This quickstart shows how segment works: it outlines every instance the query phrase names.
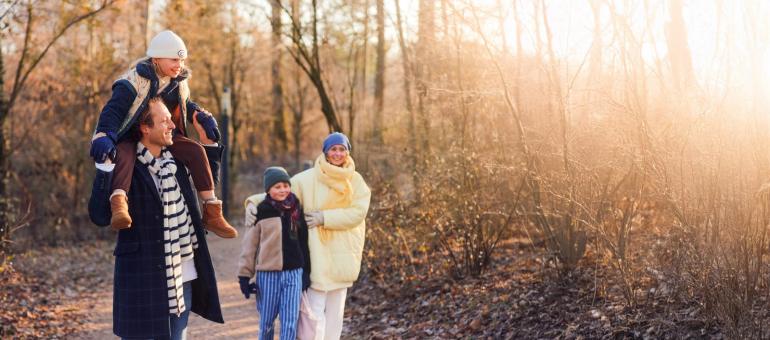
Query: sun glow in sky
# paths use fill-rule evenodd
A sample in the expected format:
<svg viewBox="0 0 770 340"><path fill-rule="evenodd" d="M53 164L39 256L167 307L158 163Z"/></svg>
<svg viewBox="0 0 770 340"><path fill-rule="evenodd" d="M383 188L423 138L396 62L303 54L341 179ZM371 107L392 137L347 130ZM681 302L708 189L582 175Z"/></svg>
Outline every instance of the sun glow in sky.
<svg viewBox="0 0 770 340"><path fill-rule="evenodd" d="M746 73L751 71L751 59L757 58L757 66L762 67L766 75L770 76L770 60L768 50L768 31L770 27L765 19L770 3L763 1L727 1L683 0L683 15L693 67L696 77L701 84L724 81L725 73L732 69L732 79L750 78ZM551 0L545 1L548 19L552 30L555 52L558 57L569 60L572 65L579 64L588 54L593 42L594 18L589 1ZM635 38L641 41L643 57L649 65L667 57L666 27L671 18L669 1L611 1L614 11L628 20L630 28ZM534 14L536 1L519 1L518 6L518 17L523 24L522 46L525 52L534 53L537 36ZM602 47L605 61L618 50L610 8L605 3L601 11ZM504 2L505 36L509 50L514 51L516 44L516 16L510 1ZM497 1L487 0L484 6L496 6ZM487 32L494 32L495 25L489 24ZM540 39L546 39L541 25ZM498 43L502 46L502 37L498 35ZM542 13L536 19L542 21Z"/></svg>
<svg viewBox="0 0 770 340"><path fill-rule="evenodd" d="M764 75L770 80L770 22L765 18L770 17L770 1L760 0L682 0L682 10L693 69L700 85L711 88L740 87L747 85L756 68L761 68ZM618 53L620 40L628 37L617 37L613 19L613 13L625 19L634 38L641 42L643 59L650 67L659 61L667 61L668 49L666 36L667 26L671 19L670 0L598 0L601 4L601 22L603 61L609 64ZM449 15L453 15L452 10L459 11L466 21L474 19L467 13L471 4L479 11L486 36L492 39L499 49L506 47L509 53L515 53L517 19L522 23L522 47L525 53L535 53L538 35L543 42L546 38L542 23L542 11L535 9L540 0L447 0ZM569 75L574 73L578 65L587 57L594 40L594 17L589 0L544 0L546 11L553 38L553 47L558 58L570 61L562 64ZM399 0L406 39L412 42L417 40L419 6L421 0ZM269 32L269 1L242 1L237 4L244 9L244 17L252 20L265 32ZM386 36L391 42L389 54L396 56L400 53L397 42L395 1L385 1L386 17ZM343 19L350 14L343 7L333 7L334 2L326 3L320 2L319 6L332 13L323 12L327 20ZM441 26L443 8L440 1L436 0L436 23ZM163 6L167 1L157 0L152 3L157 8ZM478 39L471 31L466 30L466 39ZM374 8L372 4L370 20L374 20ZM377 42L374 33L371 37L372 44ZM539 33L536 21L540 21ZM503 24L500 30L500 16Z"/></svg>
<svg viewBox="0 0 770 340"><path fill-rule="evenodd" d="M692 64L696 79L702 87L711 89L742 88L750 86L750 80L758 67L766 78L770 79L770 22L765 18L770 17L770 1L760 0L727 1L723 0L682 0L682 12ZM619 40L628 38L615 36L617 31L613 18L613 13L626 21L634 38L641 43L643 59L651 69L660 61L666 67L668 60L667 27L671 19L671 0L601 0L601 22L603 62L609 64L619 52ZM542 11L536 9L537 0L449 0L450 14L461 15L467 24L474 18L469 13L469 6L475 7L480 16L485 35L494 41L496 47L501 50L504 46L510 53L515 53L517 19L522 25L522 48L526 54L535 54L538 34L543 42L546 36L542 22ZM552 32L554 52L558 58L570 61L563 64L568 74L574 74L579 64L587 57L594 40L594 17L589 0L544 0L548 21ZM415 41L418 29L419 0L400 0L408 40ZM393 23L395 10L394 3L386 1L386 8ZM437 25L441 21L442 7L437 1ZM473 39L478 37L467 29L465 39ZM500 30L500 17L504 19ZM536 21L540 21L539 34Z"/></svg>

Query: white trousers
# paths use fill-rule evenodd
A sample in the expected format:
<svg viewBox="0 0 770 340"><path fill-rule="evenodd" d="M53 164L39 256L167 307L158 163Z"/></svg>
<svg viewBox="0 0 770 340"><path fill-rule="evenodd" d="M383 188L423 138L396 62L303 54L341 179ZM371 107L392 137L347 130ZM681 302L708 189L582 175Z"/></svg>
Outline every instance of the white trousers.
<svg viewBox="0 0 770 340"><path fill-rule="evenodd" d="M307 291L308 298L312 311L320 319L317 327L315 340L338 340L341 336L347 288L338 289L329 291L320 291L310 288Z"/></svg>

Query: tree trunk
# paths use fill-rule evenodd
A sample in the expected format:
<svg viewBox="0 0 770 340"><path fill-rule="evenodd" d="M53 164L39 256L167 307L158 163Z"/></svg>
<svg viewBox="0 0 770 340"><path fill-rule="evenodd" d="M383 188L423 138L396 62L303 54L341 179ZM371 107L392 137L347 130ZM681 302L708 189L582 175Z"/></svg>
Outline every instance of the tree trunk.
<svg viewBox="0 0 770 340"><path fill-rule="evenodd" d="M763 11L761 5L753 3L746 6L744 15L747 19L746 32L748 39L748 44L747 48L750 56L749 61L752 71L751 78L751 103L750 108L752 117L749 129L754 131L755 145L754 150L757 163L757 180L761 182L767 181L770 176L770 160L768 156L770 152L770 135L768 131L770 127L770 120L767 109L770 105L767 95L766 75L761 71L767 69L766 51L765 34L757 34L767 27L761 23L767 19L762 15Z"/></svg>
<svg viewBox="0 0 770 340"><path fill-rule="evenodd" d="M315 86L318 94L321 101L321 109L327 121L329 128L330 132L342 132L343 130L341 125L336 114L336 111L332 102L327 92L324 84L322 78L320 70L311 77L311 80Z"/></svg>
<svg viewBox="0 0 770 340"><path fill-rule="evenodd" d="M296 169L299 171L301 170L301 160L300 158L302 130L302 122L304 114L305 104L305 92L301 82L301 73L299 66L295 66L294 78L296 97L296 101L295 106L291 108L293 115L294 130L293 128L295 146L294 151L294 157ZM299 9L299 0L292 0L291 5L292 24L298 22L299 18L298 7ZM292 41L299 41L299 30L292 29Z"/></svg>
<svg viewBox="0 0 770 340"><path fill-rule="evenodd" d="M670 61L675 85L679 91L683 91L690 86L694 78L694 73L692 65L691 56L687 40L687 34L683 17L682 10L683 5L682 0L671 0L669 5L671 20L666 26L666 31L669 54L669 61Z"/></svg>
<svg viewBox="0 0 770 340"><path fill-rule="evenodd" d="M384 0L376 0L376 9L377 31L378 40L377 45L375 81L374 98L374 106L372 136L372 142L376 145L383 145L383 121L384 97L385 71L385 29L384 25L385 21L384 4Z"/></svg>
<svg viewBox="0 0 770 340"><path fill-rule="evenodd" d="M354 125L357 106L357 90L359 78L360 65L359 58L359 49L355 46L355 42L352 42L350 48L350 52L348 58L348 86L349 90L348 97L348 125L347 123L348 129L347 135L352 141L354 130ZM350 73L352 68L352 76Z"/></svg>
<svg viewBox="0 0 770 340"><path fill-rule="evenodd" d="M508 53L508 46L507 37L505 31L505 20L507 16L506 13L505 8L501 0L496 0L496 4L498 12L497 15L498 22L498 26L501 42L501 49L504 55Z"/></svg>
<svg viewBox="0 0 770 340"><path fill-rule="evenodd" d="M272 14L272 38L273 56L271 69L272 89L272 97L273 133L274 138L271 138L274 154L284 154L287 149L287 135L285 125L285 118L283 96L283 91L280 72L282 55L281 39L282 29L281 15L282 15L280 0L271 0Z"/></svg>
<svg viewBox="0 0 770 340"><path fill-rule="evenodd" d="M590 49L590 54L588 62L588 72L585 78L587 90L585 96L585 102L589 104L579 110L577 121L577 126L586 127L590 125L592 112L596 109L597 103L593 103L597 97L595 94L597 89L603 88L602 59L603 40L602 37L601 17L602 3L600 0L590 0L589 2L593 16L593 40Z"/></svg>
<svg viewBox="0 0 770 340"><path fill-rule="evenodd" d="M151 14L151 0L145 0L144 9L144 16L145 22L143 26L143 32L144 40L143 38L144 51L147 51L149 43L152 37L150 28L152 23Z"/></svg>
<svg viewBox="0 0 770 340"><path fill-rule="evenodd" d="M513 85L513 100L517 109L522 110L522 106L520 92L520 76L522 68L522 63L524 56L522 38L523 40L523 25L518 6L518 0L513 0L513 12L516 25L516 49L515 60L516 58Z"/></svg>
<svg viewBox="0 0 770 340"><path fill-rule="evenodd" d="M226 71L226 83L231 91L231 113L232 139L229 148L230 155L229 160L230 169L235 169L240 158L238 156L241 150L241 146L238 139L240 129L243 122L239 117L240 99L241 89L240 85L243 84L247 72L244 66L240 63L239 52L240 45L238 36L234 34L231 37L229 62ZM230 171L230 183L238 183L239 171ZM233 191L231 189L229 193L228 201L232 202Z"/></svg>
<svg viewBox="0 0 770 340"><path fill-rule="evenodd" d="M457 94L455 97L459 100L459 104L461 115L453 124L458 131L457 132L460 136L460 145L464 153L468 140L473 140L473 137L468 135L468 131L472 132L473 128L468 126L469 112L467 102L467 97L465 89L464 80L465 76L463 72L463 43L464 41L459 26L456 22L452 27L453 27L452 39L454 43L454 72Z"/></svg>
<svg viewBox="0 0 770 340"><path fill-rule="evenodd" d="M430 144L430 119L428 115L429 106L428 89L428 84L431 76L430 65L434 62L432 54L435 37L435 0L420 0L418 19L418 40L416 48L416 57L415 63L416 69L414 73L415 77L418 103L419 123L420 130L418 134L420 137L419 142L422 150L425 154L429 154Z"/></svg>
<svg viewBox="0 0 770 340"><path fill-rule="evenodd" d="M550 67L548 69L550 88L547 93L551 94L549 99L552 103L551 107L556 111L554 113L559 117L562 148L562 158L564 169L572 186L572 173L569 160L569 128L571 124L571 118L564 102L561 79L558 66L559 61L556 57L553 47L553 36L547 14L547 8L543 2L541 9L543 27L546 34L546 50L549 58L548 63Z"/></svg>
<svg viewBox="0 0 770 340"><path fill-rule="evenodd" d="M355 56L353 86L351 86L351 96L348 120L348 137L353 141L355 133L355 121L360 107L366 103L366 75L368 50L369 30L369 0L364 0L363 7L364 14L362 24L364 28L361 39L362 45L360 50L356 49ZM355 12L357 6L351 6ZM353 4L359 4L354 1ZM354 103L360 103L357 105Z"/></svg>
<svg viewBox="0 0 770 340"><path fill-rule="evenodd" d="M404 36L400 7L400 0L395 0L396 10L396 24L398 32L398 39L402 54L403 80L403 85L405 101L408 117L408 140L409 146L408 159L411 167L410 172L412 176L414 187L418 189L415 190L416 199L419 200L420 193L421 179L418 173L418 156L415 117L412 101L410 76L411 78L409 52L407 48Z"/></svg>
<svg viewBox="0 0 770 340"><path fill-rule="evenodd" d="M3 48L3 42L0 36L0 265L5 259L6 241L10 241L10 228L7 216L8 196L6 190L6 172L5 140L5 125L4 123L9 112L9 107L5 92L5 82L4 84L5 74Z"/></svg>

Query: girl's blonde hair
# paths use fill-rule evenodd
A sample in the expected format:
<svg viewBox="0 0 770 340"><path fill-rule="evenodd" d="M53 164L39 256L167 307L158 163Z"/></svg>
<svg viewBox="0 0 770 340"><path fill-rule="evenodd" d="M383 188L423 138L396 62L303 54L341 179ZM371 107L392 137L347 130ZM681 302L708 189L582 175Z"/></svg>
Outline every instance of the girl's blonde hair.
<svg viewBox="0 0 770 340"><path fill-rule="evenodd" d="M138 59L137 59L129 64L128 70L130 70L134 68L140 63L144 62L149 61L154 58L147 56L145 56ZM151 62L151 63L156 74L160 75L161 74L159 69L157 65L153 62ZM190 70L187 66L183 66L183 72L187 72L189 78Z"/></svg>

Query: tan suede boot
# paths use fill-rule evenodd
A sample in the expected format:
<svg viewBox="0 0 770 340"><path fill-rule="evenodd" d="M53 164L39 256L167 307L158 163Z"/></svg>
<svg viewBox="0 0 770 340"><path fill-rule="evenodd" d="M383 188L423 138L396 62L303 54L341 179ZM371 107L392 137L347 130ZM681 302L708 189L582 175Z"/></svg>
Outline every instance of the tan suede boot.
<svg viewBox="0 0 770 340"><path fill-rule="evenodd" d="M122 194L117 194L110 197L111 211L112 211L111 224L112 228L117 231L123 229L129 228L132 222L131 218L128 211L127 196Z"/></svg>
<svg viewBox="0 0 770 340"><path fill-rule="evenodd" d="M203 203L203 223L205 228L210 231L223 238L234 238L238 236L237 230L230 225L224 218L222 210L222 200L214 200Z"/></svg>

